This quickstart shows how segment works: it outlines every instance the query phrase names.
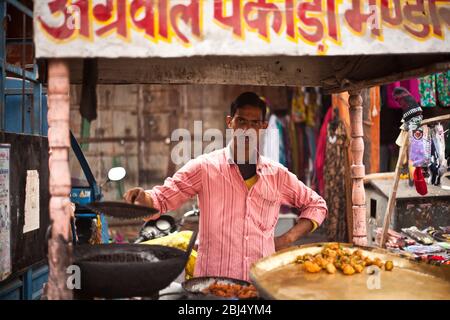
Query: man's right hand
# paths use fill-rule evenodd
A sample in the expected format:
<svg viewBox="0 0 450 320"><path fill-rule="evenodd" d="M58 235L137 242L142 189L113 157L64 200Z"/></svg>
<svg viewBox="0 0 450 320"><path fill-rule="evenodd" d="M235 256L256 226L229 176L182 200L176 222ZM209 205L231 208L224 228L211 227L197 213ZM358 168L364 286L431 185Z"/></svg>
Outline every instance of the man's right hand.
<svg viewBox="0 0 450 320"><path fill-rule="evenodd" d="M149 194L145 192L143 188L138 187L128 190L123 196L124 200L129 203L143 206L152 207L153 207L153 202Z"/></svg>

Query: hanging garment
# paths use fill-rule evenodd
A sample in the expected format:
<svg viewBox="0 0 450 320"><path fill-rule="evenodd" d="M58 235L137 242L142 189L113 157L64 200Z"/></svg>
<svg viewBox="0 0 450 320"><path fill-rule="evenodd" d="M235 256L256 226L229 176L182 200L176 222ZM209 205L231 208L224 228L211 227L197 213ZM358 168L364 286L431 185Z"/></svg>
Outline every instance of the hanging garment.
<svg viewBox="0 0 450 320"><path fill-rule="evenodd" d="M408 90L415 99L417 101L419 101L421 96L420 97L419 86L419 80L417 79L411 79L407 80L399 81L386 85L387 95L386 100L386 104L388 107L397 109L401 108L399 104L393 99L392 94L395 88L399 87L403 87Z"/></svg>
<svg viewBox="0 0 450 320"><path fill-rule="evenodd" d="M394 89L392 95L394 100L401 106L403 114L402 120L403 124L402 126L405 131L412 130L420 130L421 124L423 118L422 113L422 109L416 100L406 88L398 87Z"/></svg>
<svg viewBox="0 0 450 320"><path fill-rule="evenodd" d="M291 150L292 164L292 168L291 172L293 172L298 178L299 176L299 159L300 151L298 142L295 122L291 119L288 124L289 126L289 136L291 143Z"/></svg>
<svg viewBox="0 0 450 320"><path fill-rule="evenodd" d="M431 142L429 130L428 126L424 125L418 130L411 130L408 132L409 138L409 158L412 162L414 167L426 167L430 164L431 148Z"/></svg>
<svg viewBox="0 0 450 320"><path fill-rule="evenodd" d="M317 182L317 186L316 190L320 195L324 195L324 175L323 177L325 158L325 154L327 139L327 129L329 121L332 119L333 113L333 107L330 106L327 111L324 118L319 134L317 142L317 149L314 166L315 170L315 179Z"/></svg>
<svg viewBox="0 0 450 320"><path fill-rule="evenodd" d="M422 171L422 168L418 167L414 169L414 184L417 192L421 195L426 195L428 191L427 190L427 185L424 178Z"/></svg>
<svg viewBox="0 0 450 320"><path fill-rule="evenodd" d="M316 149L316 137L314 128L309 126L306 126L305 128L305 132L308 142L308 149L310 157L308 158L311 158L313 162L315 161Z"/></svg>
<svg viewBox="0 0 450 320"><path fill-rule="evenodd" d="M351 191L346 189L346 179L349 175L350 168L349 167L348 150L349 142L344 123L340 120L328 122L325 157L324 178L325 185L324 188L324 195L328 208L328 216L325 222L325 227L327 234L328 241L334 241L343 242L348 241L347 216L347 202L346 193Z"/></svg>
<svg viewBox="0 0 450 320"><path fill-rule="evenodd" d="M315 122L316 112L319 108L318 103L318 96L316 91L315 88L309 88L306 93L305 96L305 109L306 111L305 124L310 127L315 127Z"/></svg>
<svg viewBox="0 0 450 320"><path fill-rule="evenodd" d="M437 186L440 185L442 175L446 172L447 168L447 162L445 158L445 147L444 132L443 128L441 124L438 124L433 127L430 127L431 152L429 169L431 174L430 183Z"/></svg>
<svg viewBox="0 0 450 320"><path fill-rule="evenodd" d="M294 88L294 90L291 102L291 112L293 121L297 123L301 123L305 122L306 117L305 98L303 90L301 87L296 87L298 88Z"/></svg>
<svg viewBox="0 0 450 320"><path fill-rule="evenodd" d="M297 177L302 181L305 181L305 162L304 158L305 150L304 135L305 137L304 128L304 124L298 123L295 124L296 134L297 138L296 138L298 146L298 167L297 169L298 173Z"/></svg>
<svg viewBox="0 0 450 320"><path fill-rule="evenodd" d="M436 75L436 85L438 101L439 106L444 107L450 107L450 70L447 70L449 71L438 73Z"/></svg>
<svg viewBox="0 0 450 320"><path fill-rule="evenodd" d="M437 99L436 98L436 83L435 78L437 77L433 74L420 78L419 81L420 103L421 107L435 107Z"/></svg>

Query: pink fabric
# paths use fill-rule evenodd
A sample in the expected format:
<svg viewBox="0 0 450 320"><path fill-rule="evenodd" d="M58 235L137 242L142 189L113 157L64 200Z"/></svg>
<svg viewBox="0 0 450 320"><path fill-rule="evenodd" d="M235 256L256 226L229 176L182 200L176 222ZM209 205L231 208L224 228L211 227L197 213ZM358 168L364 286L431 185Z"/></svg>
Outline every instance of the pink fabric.
<svg viewBox="0 0 450 320"><path fill-rule="evenodd" d="M229 146L191 160L170 178L166 179L163 186L157 186L148 191L154 202L154 207L162 213L178 208L187 200L197 195L200 211L198 256L194 276L224 276L240 279L249 280L249 269L252 263L275 252L274 243L274 232L281 204L289 205L300 209L300 217L313 220L320 225L326 217L327 209L325 202L319 195L305 185L283 166L265 157L260 156L257 165L258 182L248 190L236 164L232 160Z"/></svg>
<svg viewBox="0 0 450 320"><path fill-rule="evenodd" d="M332 119L333 113L333 107L331 106L328 110L325 116L322 124L317 142L317 147L315 163L315 167L318 187L319 194L324 194L324 182L323 169L325 161L326 140L327 138L327 129L329 121Z"/></svg>
<svg viewBox="0 0 450 320"><path fill-rule="evenodd" d="M397 87L403 87L408 90L415 99L416 101L420 101L419 80L417 79L410 79L408 80L398 81L387 85L387 106L391 108L399 109L401 108L399 104L394 100L392 94L393 90Z"/></svg>

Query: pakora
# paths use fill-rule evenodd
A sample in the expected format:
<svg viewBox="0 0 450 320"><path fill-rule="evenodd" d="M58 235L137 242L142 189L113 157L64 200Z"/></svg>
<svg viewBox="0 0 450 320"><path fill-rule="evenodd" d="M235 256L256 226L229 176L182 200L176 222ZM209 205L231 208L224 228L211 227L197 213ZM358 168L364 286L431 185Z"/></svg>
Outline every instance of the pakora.
<svg viewBox="0 0 450 320"><path fill-rule="evenodd" d="M304 271L311 273L318 273L323 270L330 274L336 273L336 270L340 270L344 275L352 275L356 273L362 273L365 267L375 265L381 269L384 267L387 272L393 270L393 262L389 261L383 262L379 257L372 259L363 255L363 250L357 249L352 251L348 248L343 248L337 243L329 243L321 251L315 255L308 253L297 257L296 263L303 264Z"/></svg>

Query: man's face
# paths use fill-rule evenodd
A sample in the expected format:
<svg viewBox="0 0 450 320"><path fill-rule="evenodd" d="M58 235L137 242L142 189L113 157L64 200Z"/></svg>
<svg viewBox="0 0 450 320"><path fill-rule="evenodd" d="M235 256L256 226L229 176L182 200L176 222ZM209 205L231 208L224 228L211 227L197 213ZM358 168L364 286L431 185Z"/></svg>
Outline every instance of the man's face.
<svg viewBox="0 0 450 320"><path fill-rule="evenodd" d="M245 159L247 163L252 154L259 145L259 135L261 129L266 129L268 124L263 118L262 110L256 106L247 105L238 109L233 117L228 115L226 120L228 128L232 129L234 133L234 138L235 154L242 149L236 149L237 144L243 144L245 152Z"/></svg>

